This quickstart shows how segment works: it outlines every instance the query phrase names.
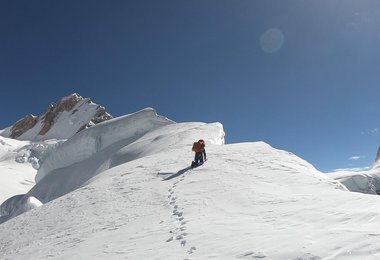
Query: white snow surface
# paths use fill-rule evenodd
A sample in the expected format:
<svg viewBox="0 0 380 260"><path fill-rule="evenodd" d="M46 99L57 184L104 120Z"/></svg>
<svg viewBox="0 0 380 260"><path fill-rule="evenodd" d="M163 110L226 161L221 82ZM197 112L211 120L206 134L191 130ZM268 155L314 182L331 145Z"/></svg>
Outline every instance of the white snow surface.
<svg viewBox="0 0 380 260"><path fill-rule="evenodd" d="M0 204L4 202L7 199L18 194L23 194L29 191L35 185L35 177L39 164L39 159L45 148L57 142L53 140L42 143L35 143L28 141L20 141L3 137L0 137Z"/></svg>
<svg viewBox="0 0 380 260"><path fill-rule="evenodd" d="M175 123L164 117L157 115L154 109L148 108L138 112L106 121L92 127L84 130L78 133L64 143L60 144L58 148L47 153L41 161L42 164L36 176L36 182L38 182L50 172L56 169L63 168L90 158L108 148L114 147L114 149L118 149L134 142L150 131L165 125ZM110 150L107 154L113 153Z"/></svg>
<svg viewBox="0 0 380 260"><path fill-rule="evenodd" d="M26 195L15 196L2 204L0 212L6 220L7 213L16 216L0 225L0 259L224 259L316 260L321 259L380 259L380 234L379 230L380 210L378 196L350 192L341 184L318 171L310 164L291 153L275 149L262 142L224 145L224 133L221 123L174 123L157 115L149 109L131 115L105 122L84 132L49 151L42 165L44 176ZM207 160L204 165L191 170L187 167L195 155L191 151L192 142L201 138L206 141ZM124 128L122 122L127 122L133 129ZM100 144L92 140L97 136L101 136ZM23 214L17 215L27 209L32 209Z"/></svg>
<svg viewBox="0 0 380 260"><path fill-rule="evenodd" d="M371 168L367 170L362 170L356 171L348 169L346 170L339 170L328 174L328 176L340 182L345 186L352 192L359 192L369 194L380 194L380 166L375 162Z"/></svg>
<svg viewBox="0 0 380 260"><path fill-rule="evenodd" d="M36 176L37 184L24 196L13 197L4 202L0 207L2 218L0 223L19 214L23 213L21 209L29 209L25 204L31 195L44 203L59 197L80 187L99 173L123 163L168 149L173 149L177 147L183 147L183 144L192 145L195 129L209 144L224 144L224 132L221 124L217 123L212 124L198 123L174 124L174 122L162 116L158 116L153 109L148 108L135 113L104 122L81 132L65 142L48 149L41 160L42 164Z"/></svg>

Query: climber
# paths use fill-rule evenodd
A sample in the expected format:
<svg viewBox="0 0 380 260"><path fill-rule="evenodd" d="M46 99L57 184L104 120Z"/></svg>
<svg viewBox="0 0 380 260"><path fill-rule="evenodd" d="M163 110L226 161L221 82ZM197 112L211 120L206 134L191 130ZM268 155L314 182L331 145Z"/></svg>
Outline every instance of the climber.
<svg viewBox="0 0 380 260"><path fill-rule="evenodd" d="M192 160L191 168L193 168L202 165L206 159L205 143L204 140L200 139L199 141L193 143L192 151L196 152L195 153L195 157L193 162Z"/></svg>

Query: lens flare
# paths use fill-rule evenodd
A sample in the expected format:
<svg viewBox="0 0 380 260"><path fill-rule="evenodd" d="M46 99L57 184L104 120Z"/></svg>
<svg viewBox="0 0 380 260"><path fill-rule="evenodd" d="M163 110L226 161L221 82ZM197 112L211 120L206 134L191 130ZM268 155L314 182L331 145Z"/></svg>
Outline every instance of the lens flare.
<svg viewBox="0 0 380 260"><path fill-rule="evenodd" d="M284 42L284 34L279 29L275 28L271 28L262 34L260 38L260 44L263 51L269 53L274 53L281 49L282 46Z"/></svg>

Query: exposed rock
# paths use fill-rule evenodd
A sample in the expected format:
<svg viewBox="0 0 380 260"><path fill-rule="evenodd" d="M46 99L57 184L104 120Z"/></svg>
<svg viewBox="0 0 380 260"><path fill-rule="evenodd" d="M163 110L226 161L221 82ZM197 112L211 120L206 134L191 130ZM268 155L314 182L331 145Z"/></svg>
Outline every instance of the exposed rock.
<svg viewBox="0 0 380 260"><path fill-rule="evenodd" d="M110 114L106 112L105 108L101 106L98 106L94 118L88 123L82 126L78 131L79 132L90 127L94 125L102 122L113 118ZM73 113L77 112L74 109Z"/></svg>
<svg viewBox="0 0 380 260"><path fill-rule="evenodd" d="M91 121L95 124L97 124L99 123L113 118L110 114L106 112L105 108L101 106L98 106L97 109L97 111L93 120Z"/></svg>
<svg viewBox="0 0 380 260"><path fill-rule="evenodd" d="M58 103L51 103L44 114L40 117L29 115L15 123L4 136L16 139L20 138L26 140L41 140L50 138L63 139L67 139L76 133L101 122L114 118L106 112L105 108L92 102L89 98L84 98L75 93L61 99ZM62 114L65 112L69 112L69 114ZM58 127L55 123L59 122ZM62 128L66 130L62 132Z"/></svg>
<svg viewBox="0 0 380 260"><path fill-rule="evenodd" d="M57 103L59 104L52 103L48 108L46 113L42 116L43 124L41 130L38 135L44 135L49 131L51 127L54 123L54 121L59 113L65 111L71 111L75 106L78 102L79 100L84 99L79 95L75 93L69 96L62 99Z"/></svg>
<svg viewBox="0 0 380 260"><path fill-rule="evenodd" d="M81 96L75 93L63 99L57 104L55 111L57 112L70 111L71 111L78 102L79 100L83 99Z"/></svg>
<svg viewBox="0 0 380 260"><path fill-rule="evenodd" d="M15 139L27 131L35 126L38 121L38 117L34 116L30 114L31 115L28 115L18 121L12 126L10 131L11 131L10 137Z"/></svg>
<svg viewBox="0 0 380 260"><path fill-rule="evenodd" d="M43 122L42 127L39 133L39 135L45 135L49 130L53 124L57 113L56 114L56 109L57 105L54 103L53 103L48 107L47 111L42 117Z"/></svg>

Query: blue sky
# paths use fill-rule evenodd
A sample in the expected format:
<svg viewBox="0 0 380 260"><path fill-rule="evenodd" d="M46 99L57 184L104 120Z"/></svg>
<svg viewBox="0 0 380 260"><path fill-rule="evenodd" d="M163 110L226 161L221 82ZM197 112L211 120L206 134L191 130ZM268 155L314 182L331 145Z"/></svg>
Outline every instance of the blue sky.
<svg viewBox="0 0 380 260"><path fill-rule="evenodd" d="M70 0L60 1L5 1L0 3L0 65L1 107L0 128L5 128L28 113L41 114L49 103L71 93L76 92L101 104L114 116L126 114L148 106L153 107L160 113L176 121L222 122L225 128L227 143L263 140L275 147L295 153L324 172L337 168L370 166L380 145L380 86L380 2L376 0L321 0L317 1L299 0L227 0L93 1Z"/></svg>

